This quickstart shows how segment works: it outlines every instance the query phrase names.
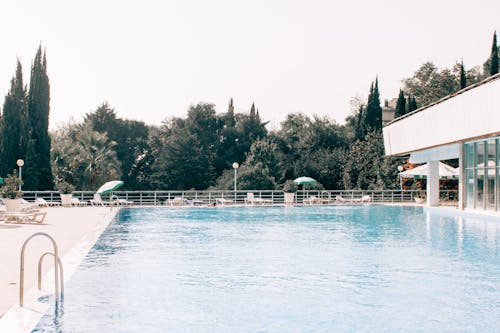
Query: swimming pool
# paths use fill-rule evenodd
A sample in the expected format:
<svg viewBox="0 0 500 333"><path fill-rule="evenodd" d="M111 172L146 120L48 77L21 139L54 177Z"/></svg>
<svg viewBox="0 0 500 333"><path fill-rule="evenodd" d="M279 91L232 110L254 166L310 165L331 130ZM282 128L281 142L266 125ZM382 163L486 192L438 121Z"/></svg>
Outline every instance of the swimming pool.
<svg viewBox="0 0 500 333"><path fill-rule="evenodd" d="M63 313L55 318L53 310L43 317L34 332L86 333L111 332L380 332L498 332L500 324L500 223L493 221L480 221L470 218L444 217L424 212L421 207L387 206L368 206L176 208L172 209L158 208L124 209L103 234L67 284Z"/></svg>

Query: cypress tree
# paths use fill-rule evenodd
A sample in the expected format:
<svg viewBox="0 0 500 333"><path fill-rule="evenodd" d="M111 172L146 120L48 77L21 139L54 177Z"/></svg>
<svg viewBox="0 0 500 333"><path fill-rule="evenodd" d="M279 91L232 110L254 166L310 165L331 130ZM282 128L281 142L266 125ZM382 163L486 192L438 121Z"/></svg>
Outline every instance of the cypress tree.
<svg viewBox="0 0 500 333"><path fill-rule="evenodd" d="M255 105L253 102L250 110L250 117L251 119L255 119L256 115L256 110Z"/></svg>
<svg viewBox="0 0 500 333"><path fill-rule="evenodd" d="M1 119L0 129L1 135L0 158L0 171L3 177L17 168L16 163L17 159L25 159L25 155L27 147L29 132L29 128L27 116L26 89L23 83L22 66L18 59L15 77L11 79L11 86L9 91L5 98L3 109L3 115Z"/></svg>
<svg viewBox="0 0 500 333"><path fill-rule="evenodd" d="M373 85L372 83L365 112L366 112L365 123L365 127L368 129L381 130L382 126L382 109L380 105L380 97L378 87L378 77Z"/></svg>
<svg viewBox="0 0 500 333"><path fill-rule="evenodd" d="M229 103L227 115L226 120L226 126L229 127L234 127L235 125L234 107L233 103L233 99L231 98Z"/></svg>
<svg viewBox="0 0 500 333"><path fill-rule="evenodd" d="M395 112L395 116L396 118L406 114L406 99L405 99L403 91L400 89Z"/></svg>
<svg viewBox="0 0 500 333"><path fill-rule="evenodd" d="M464 89L466 86L466 75L463 63L463 60L462 60L460 68L460 89Z"/></svg>
<svg viewBox="0 0 500 333"><path fill-rule="evenodd" d="M418 107L415 97L411 96L408 96L408 112L411 112L419 108Z"/></svg>
<svg viewBox="0 0 500 333"><path fill-rule="evenodd" d="M50 103L50 86L47 71L46 53L42 53L41 45L39 46L31 70L30 88L28 98L28 111L31 129L31 137L33 149L29 152L36 155L27 157L27 161L31 161L31 164L26 163L26 188L33 190L53 190L54 184L50 160L50 156L51 140L48 132Z"/></svg>
<svg viewBox="0 0 500 333"><path fill-rule="evenodd" d="M490 67L490 75L494 75L498 73L499 71L498 52L497 37L496 32L495 30L493 38L491 55L490 60L491 58Z"/></svg>
<svg viewBox="0 0 500 333"><path fill-rule="evenodd" d="M365 139L364 138L366 134L365 125L365 121L366 111L363 105L360 105L358 113L356 116L355 121L355 125L354 129L355 133L355 138L359 140Z"/></svg>

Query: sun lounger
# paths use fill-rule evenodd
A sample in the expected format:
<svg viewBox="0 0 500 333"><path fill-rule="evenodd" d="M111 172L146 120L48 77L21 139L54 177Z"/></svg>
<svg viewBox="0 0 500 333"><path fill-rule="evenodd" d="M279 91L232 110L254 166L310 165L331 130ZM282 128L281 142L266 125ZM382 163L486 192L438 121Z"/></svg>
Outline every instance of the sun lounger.
<svg viewBox="0 0 500 333"><path fill-rule="evenodd" d="M370 195L364 195L363 197L362 195L361 202L365 203L368 203L372 201L372 199Z"/></svg>
<svg viewBox="0 0 500 333"><path fill-rule="evenodd" d="M165 203L166 205L175 206L182 206L187 204L191 204L187 201L188 200L181 197L175 197L172 199L166 200Z"/></svg>
<svg viewBox="0 0 500 333"><path fill-rule="evenodd" d="M343 204L348 203L348 200L339 195L338 194L335 198L336 203Z"/></svg>
<svg viewBox="0 0 500 333"><path fill-rule="evenodd" d="M248 204L254 205L255 204L271 204L272 202L272 200L270 199L266 199L258 197L255 197L253 192L249 192L248 191L247 196L245 199L245 203Z"/></svg>
<svg viewBox="0 0 500 333"><path fill-rule="evenodd" d="M303 200L303 202L305 205L322 204L322 200L319 198L315 196L311 196Z"/></svg>
<svg viewBox="0 0 500 333"><path fill-rule="evenodd" d="M216 201L217 203L222 205L231 204L233 203L233 200L222 198L217 198Z"/></svg>
<svg viewBox="0 0 500 333"><path fill-rule="evenodd" d="M43 198L37 198L36 200L35 198L35 203L38 204L39 207L50 207L61 206L61 203L59 202L49 202L47 201Z"/></svg>
<svg viewBox="0 0 500 333"><path fill-rule="evenodd" d="M95 193L97 194L94 194L94 197L90 202L92 206L105 206L116 205L116 203L114 202L107 201L103 201L100 195L100 194Z"/></svg>
<svg viewBox="0 0 500 333"><path fill-rule="evenodd" d="M117 199L114 201L118 204L116 205L123 205L125 206L134 205L134 201L130 201L125 199Z"/></svg>
<svg viewBox="0 0 500 333"><path fill-rule="evenodd" d="M82 201L77 198L71 198L70 202L72 206L78 206L78 207L82 206L86 206L87 204L87 202L86 201Z"/></svg>
<svg viewBox="0 0 500 333"><path fill-rule="evenodd" d="M116 205L121 206L127 206L135 204L133 203L135 202L124 199L121 199L119 198L115 195L113 195L110 201L115 203Z"/></svg>
<svg viewBox="0 0 500 333"><path fill-rule="evenodd" d="M41 212L36 212L26 213L20 212L12 213L7 211L4 215L6 224L7 223L29 223L42 224L44 221L47 213L45 212Z"/></svg>

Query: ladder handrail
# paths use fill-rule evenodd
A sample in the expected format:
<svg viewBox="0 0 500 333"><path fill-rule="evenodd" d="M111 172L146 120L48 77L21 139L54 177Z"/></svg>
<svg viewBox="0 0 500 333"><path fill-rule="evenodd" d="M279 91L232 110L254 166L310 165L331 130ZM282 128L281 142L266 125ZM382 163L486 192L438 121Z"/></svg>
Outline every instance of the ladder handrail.
<svg viewBox="0 0 500 333"><path fill-rule="evenodd" d="M57 259L59 258L57 245L55 241L51 236L46 233L42 232L37 232L28 237L23 244L21 251L21 255L20 274L20 306L23 307L24 285L24 258L25 250L27 245L30 240L37 236L44 236L50 239L52 243L54 248L54 252L55 282L55 294L56 304L58 303L60 298L59 291L59 277L57 273L59 270L59 264Z"/></svg>
<svg viewBox="0 0 500 333"><path fill-rule="evenodd" d="M45 252L40 258L38 264L38 289L41 290L42 280L42 276L41 272L42 268L42 263L45 256L48 255L54 256L54 253L50 252ZM61 261L59 257L57 259L59 266L60 283L60 287L61 295L64 295L64 275L63 266Z"/></svg>

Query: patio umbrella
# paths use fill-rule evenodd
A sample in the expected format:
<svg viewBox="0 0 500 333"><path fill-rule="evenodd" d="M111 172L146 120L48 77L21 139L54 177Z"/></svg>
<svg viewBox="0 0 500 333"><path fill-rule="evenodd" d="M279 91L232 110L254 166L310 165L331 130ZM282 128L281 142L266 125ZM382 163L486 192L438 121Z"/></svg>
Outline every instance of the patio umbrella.
<svg viewBox="0 0 500 333"><path fill-rule="evenodd" d="M98 189L96 193L102 195L109 193L117 189L123 185L124 183L123 181L115 180L107 182L104 184Z"/></svg>
<svg viewBox="0 0 500 333"><path fill-rule="evenodd" d="M294 180L294 184L295 183L298 185L309 185L317 183L318 182L314 179L310 177L299 177Z"/></svg>
<svg viewBox="0 0 500 333"><path fill-rule="evenodd" d="M305 185L309 185L317 183L318 182L314 179L310 177L306 177L305 176L297 178L293 181L298 185L303 185L303 189L302 187L303 193L303 199L305 195Z"/></svg>

